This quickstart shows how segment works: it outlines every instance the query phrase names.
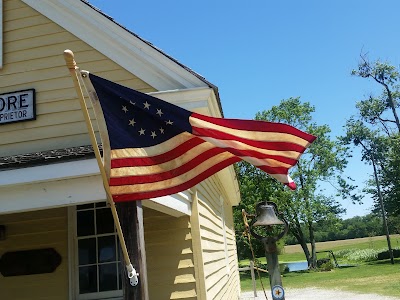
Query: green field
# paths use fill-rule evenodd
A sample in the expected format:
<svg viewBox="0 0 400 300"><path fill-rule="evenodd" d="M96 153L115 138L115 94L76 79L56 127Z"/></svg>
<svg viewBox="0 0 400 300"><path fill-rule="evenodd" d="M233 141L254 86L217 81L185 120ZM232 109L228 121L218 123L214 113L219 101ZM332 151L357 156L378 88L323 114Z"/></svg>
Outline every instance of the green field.
<svg viewBox="0 0 400 300"><path fill-rule="evenodd" d="M368 262L351 262L338 259L339 264L350 264L351 266L340 268L336 268L331 271L324 272L318 271L307 271L284 273L282 281L285 288L298 288L317 287L329 289L337 289L362 293L374 293L383 295L400 297L400 259L395 259L395 264L393 265L387 260ZM317 243L317 251L331 250L335 252L344 249L387 249L387 242L385 236L379 237L368 238L340 241ZM285 253L279 256L279 261L283 262L304 261L305 259L300 246L285 246ZM248 273L241 272L241 276L242 290L252 290L252 282ZM400 235L395 235L391 237L392 248L399 248L400 240ZM268 276L261 272L263 284L267 288L269 288ZM241 261L239 265L246 265L249 261ZM262 289L258 278L257 278L258 289ZM325 257L327 254L321 253L318 258ZM261 263L265 263L265 258L259 258Z"/></svg>

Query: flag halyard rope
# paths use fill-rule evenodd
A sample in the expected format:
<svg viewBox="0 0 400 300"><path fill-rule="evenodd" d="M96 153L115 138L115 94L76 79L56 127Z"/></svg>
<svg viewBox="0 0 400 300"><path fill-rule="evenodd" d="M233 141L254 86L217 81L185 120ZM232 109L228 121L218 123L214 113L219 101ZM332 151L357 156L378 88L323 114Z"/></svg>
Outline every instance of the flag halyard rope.
<svg viewBox="0 0 400 300"><path fill-rule="evenodd" d="M255 256L251 241L250 230L247 218L247 216L252 216L248 214L247 214L243 208L242 211L242 215L245 228L243 235L244 235L248 238L249 246L254 264L256 261ZM260 272L258 266L256 268L259 280L266 300L268 300L268 299L264 285L262 281Z"/></svg>

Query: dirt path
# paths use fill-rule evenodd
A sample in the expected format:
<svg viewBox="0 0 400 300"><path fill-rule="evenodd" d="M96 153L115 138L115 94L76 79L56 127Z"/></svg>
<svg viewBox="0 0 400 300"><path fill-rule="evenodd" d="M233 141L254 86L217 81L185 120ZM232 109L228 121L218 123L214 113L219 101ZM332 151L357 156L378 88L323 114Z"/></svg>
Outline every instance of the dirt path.
<svg viewBox="0 0 400 300"><path fill-rule="evenodd" d="M396 297L381 296L376 294L356 294L354 293L336 290L328 290L317 288L309 288L305 289L287 289L285 292L285 300L308 300L312 299L321 300L335 300L339 299L354 300L400 300L400 298ZM246 292L242 293L240 300L264 300L266 299L262 290L257 292L257 297L254 297L254 292ZM268 300L272 300L272 296L269 290L265 293L267 293Z"/></svg>

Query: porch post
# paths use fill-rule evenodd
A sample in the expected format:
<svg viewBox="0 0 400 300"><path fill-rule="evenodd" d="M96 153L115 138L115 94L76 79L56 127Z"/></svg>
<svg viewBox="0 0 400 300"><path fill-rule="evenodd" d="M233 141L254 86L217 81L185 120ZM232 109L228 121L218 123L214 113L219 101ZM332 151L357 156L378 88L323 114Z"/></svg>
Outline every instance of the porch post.
<svg viewBox="0 0 400 300"><path fill-rule="evenodd" d="M132 265L139 274L139 281L137 286L132 286L126 273L127 272L123 261L121 263L121 267L124 271L123 280L123 300L149 300L148 290L147 273L146 258L144 234L142 201L130 201L128 202L120 202L116 203L118 213L123 234Z"/></svg>

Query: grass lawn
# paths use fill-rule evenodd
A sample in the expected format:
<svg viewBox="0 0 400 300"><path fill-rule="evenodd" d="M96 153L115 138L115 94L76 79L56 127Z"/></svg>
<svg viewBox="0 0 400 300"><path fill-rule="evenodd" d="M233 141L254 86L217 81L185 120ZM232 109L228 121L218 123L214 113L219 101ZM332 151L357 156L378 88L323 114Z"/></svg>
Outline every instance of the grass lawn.
<svg viewBox="0 0 400 300"><path fill-rule="evenodd" d="M362 293L376 293L381 295L394 296L400 297L400 259L395 259L395 263L393 266L389 260L376 261L367 263L358 263L352 267L336 268L329 272L308 271L292 272L283 274L283 284L285 288L298 288L317 287L331 289L337 289ZM366 249L370 248L377 249L387 248L386 237L371 238L321 243L317 243L317 251L330 250L336 251L343 249ZM300 246L296 252L294 246L289 246L289 250L279 257L279 262L301 261L305 259ZM241 278L242 290L252 290L252 282L249 274L241 272ZM400 236L391 236L392 248L398 247ZM261 272L263 283L265 288L269 288L269 283L268 276ZM262 289L257 275L256 274L258 289ZM240 261L241 266L249 262L244 261ZM260 258L261 262L265 263L265 258Z"/></svg>

